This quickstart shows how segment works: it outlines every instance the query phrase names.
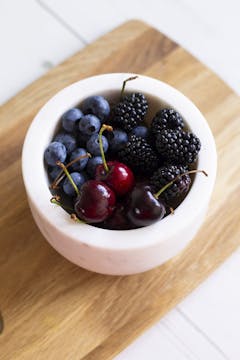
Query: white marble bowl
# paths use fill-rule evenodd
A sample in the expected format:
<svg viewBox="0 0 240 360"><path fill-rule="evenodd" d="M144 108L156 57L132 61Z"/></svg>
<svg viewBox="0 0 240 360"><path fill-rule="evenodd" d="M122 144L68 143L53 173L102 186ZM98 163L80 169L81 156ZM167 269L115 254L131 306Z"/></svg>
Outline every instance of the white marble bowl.
<svg viewBox="0 0 240 360"><path fill-rule="evenodd" d="M72 262L86 269L103 274L119 275L132 274L146 271L162 264L180 252L193 238L203 222L215 181L217 162L215 143L211 132L206 120L194 104L176 89L158 80L141 75L135 80L128 83L127 87L128 91L137 91L142 92L150 98L150 107L154 108L159 103L167 104L180 112L191 130L200 138L202 145L198 161L198 168L206 171L210 176L206 177L201 174L196 175L191 188L185 199L175 211L174 215L170 215L150 226L133 230L118 231L101 229L90 225L75 223L63 209L50 203L51 195L43 159L44 150L51 141L62 114L68 109L78 104L88 96L96 94L103 94L110 97L120 90L122 81L133 74L115 73L90 77L75 83L65 88L48 101L35 117L27 133L24 144L22 158L22 169L25 186L32 214L40 230L49 243L61 254Z"/></svg>

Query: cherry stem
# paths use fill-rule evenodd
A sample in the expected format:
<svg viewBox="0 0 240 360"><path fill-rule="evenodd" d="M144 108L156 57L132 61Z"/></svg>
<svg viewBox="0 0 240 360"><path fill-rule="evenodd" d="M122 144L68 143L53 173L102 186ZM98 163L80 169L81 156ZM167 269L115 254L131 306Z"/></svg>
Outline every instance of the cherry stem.
<svg viewBox="0 0 240 360"><path fill-rule="evenodd" d="M63 170L60 170L60 171L53 183L52 183L50 187L53 189L55 189L57 186L65 176L66 175ZM71 166L73 164L81 159L87 158L87 157L91 158L91 154L89 153L87 153L87 154L76 157L76 158L64 166L67 168Z"/></svg>
<svg viewBox="0 0 240 360"><path fill-rule="evenodd" d="M66 165L66 168L70 167L71 165L80 160L89 157L87 158L91 158L92 157L90 153L86 153L85 155L81 155L77 157Z"/></svg>
<svg viewBox="0 0 240 360"><path fill-rule="evenodd" d="M56 205L61 206L61 203L60 202L56 200L57 199L53 197L53 198L50 199L50 201L51 203Z"/></svg>
<svg viewBox="0 0 240 360"><path fill-rule="evenodd" d="M60 197L58 196L53 196L50 200L51 203L57 205L61 207L65 210L67 209L71 211L73 211L73 209L69 207L63 206L60 202ZM74 221L80 223L84 223L85 225L85 222L81 220L77 217L75 213L71 213L70 218L74 220Z"/></svg>
<svg viewBox="0 0 240 360"><path fill-rule="evenodd" d="M205 176L209 176L208 175L204 170L191 170L189 171L188 171L182 174L180 174L174 178L171 182L168 183L164 186L155 194L154 195L155 198L157 198L168 188L175 182L181 178L182 176L186 175L200 172L204 174Z"/></svg>
<svg viewBox="0 0 240 360"><path fill-rule="evenodd" d="M107 173L109 172L109 168L107 164L104 152L102 139L102 135L105 130L109 131L113 131L113 130L112 126L104 124L103 124L99 132L99 136L98 134L99 139L99 143L101 155L103 162L104 168Z"/></svg>
<svg viewBox="0 0 240 360"><path fill-rule="evenodd" d="M79 195L79 191L70 174L65 165L59 161L56 164L61 167L64 172L69 180L75 191L77 195Z"/></svg>
<svg viewBox="0 0 240 360"><path fill-rule="evenodd" d="M122 99L123 95L125 90L126 84L128 81L135 80L137 77L138 79L138 76L134 76L132 77L131 77L123 81L123 85L122 86L120 98Z"/></svg>
<svg viewBox="0 0 240 360"><path fill-rule="evenodd" d="M81 220L77 217L75 213L72 213L70 216L72 220L74 220L76 222L80 223L84 223L85 225L85 222Z"/></svg>
<svg viewBox="0 0 240 360"><path fill-rule="evenodd" d="M60 203L61 198L60 197L59 195L55 195L49 200L52 201L54 200Z"/></svg>
<svg viewBox="0 0 240 360"><path fill-rule="evenodd" d="M61 207L65 210L67 209L68 210L72 211L73 209L69 207L62 205L60 201L60 197L58 196L53 196L50 200L51 203Z"/></svg>
<svg viewBox="0 0 240 360"><path fill-rule="evenodd" d="M60 175L58 175L56 179L54 181L50 186L50 188L55 189L59 188L58 186L59 184L64 178L66 176L64 172L62 171L64 170L61 170Z"/></svg>

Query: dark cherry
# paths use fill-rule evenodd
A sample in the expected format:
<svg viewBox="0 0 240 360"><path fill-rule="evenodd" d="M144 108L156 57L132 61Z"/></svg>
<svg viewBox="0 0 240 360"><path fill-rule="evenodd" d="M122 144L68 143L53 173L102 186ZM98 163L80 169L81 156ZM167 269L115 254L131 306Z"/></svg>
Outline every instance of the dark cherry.
<svg viewBox="0 0 240 360"><path fill-rule="evenodd" d="M136 185L132 191L129 195L129 199L128 204L126 208L126 214L131 223L139 227L147 226L163 218L166 212L165 207L161 200L157 199L151 191L150 186L144 185Z"/></svg>
<svg viewBox="0 0 240 360"><path fill-rule="evenodd" d="M125 208L124 203L117 203L116 207L114 211L110 217L105 220L103 226L108 229L113 230L128 230L136 227L129 221L129 220L126 215L126 211Z"/></svg>
<svg viewBox="0 0 240 360"><path fill-rule="evenodd" d="M80 193L76 199L74 207L76 213L79 218L89 223L97 223L102 222L106 219L113 213L115 206L116 200L115 193L104 183L100 181L93 180L89 180L82 185Z"/></svg>
<svg viewBox="0 0 240 360"><path fill-rule="evenodd" d="M134 177L133 173L129 167L128 167L124 164L117 161L108 161L107 164L108 170L106 170L104 164L101 164L97 166L96 170L96 174L95 176L96 180L102 181L104 182L115 191L116 194L120 196L124 195L130 191L131 191L134 185Z"/></svg>

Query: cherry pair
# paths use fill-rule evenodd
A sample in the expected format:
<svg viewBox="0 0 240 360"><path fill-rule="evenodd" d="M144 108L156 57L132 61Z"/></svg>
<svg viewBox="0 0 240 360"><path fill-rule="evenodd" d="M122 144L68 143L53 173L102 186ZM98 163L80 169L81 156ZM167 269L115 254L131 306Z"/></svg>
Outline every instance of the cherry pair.
<svg viewBox="0 0 240 360"><path fill-rule="evenodd" d="M89 180L81 187L81 191L78 196L75 202L75 210L78 217L88 223L97 223L102 222L111 216L115 208L116 202L116 196L122 196L128 193L134 187L134 176L130 168L129 168L124 164L117 161L106 161L103 149L102 140L102 134L104 130L113 131L112 127L104 124L99 133L99 142L103 164L98 165L96 169L95 180Z"/></svg>

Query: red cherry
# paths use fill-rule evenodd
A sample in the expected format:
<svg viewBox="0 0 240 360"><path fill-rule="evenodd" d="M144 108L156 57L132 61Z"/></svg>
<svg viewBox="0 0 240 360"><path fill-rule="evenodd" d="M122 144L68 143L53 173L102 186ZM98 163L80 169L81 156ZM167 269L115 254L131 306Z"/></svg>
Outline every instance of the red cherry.
<svg viewBox="0 0 240 360"><path fill-rule="evenodd" d="M81 192L76 199L74 207L76 213L79 218L89 223L98 223L103 221L109 217L112 213L115 207L116 200L115 193L105 183L98 181L94 180L90 180L85 182L81 188Z"/></svg>
<svg viewBox="0 0 240 360"><path fill-rule="evenodd" d="M99 135L99 142L100 148L103 164L98 165L96 169L96 179L102 181L106 183L114 190L117 195L123 195L130 191L133 187L134 183L134 176L132 172L126 165L119 162L115 161L106 162L106 160L103 148L102 139L102 135L105 130L112 131L113 129L111 126L103 124L100 130Z"/></svg>
<svg viewBox="0 0 240 360"><path fill-rule="evenodd" d="M109 161L108 163L107 161L108 172L105 168L104 164L101 164L97 166L96 171L96 180L102 181L104 182L110 187L114 190L117 195L121 196L131 191L134 185L134 177L133 173L130 168L125 165L125 164L115 161Z"/></svg>

